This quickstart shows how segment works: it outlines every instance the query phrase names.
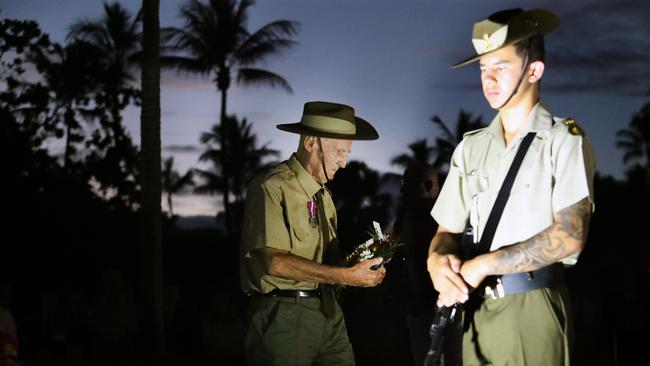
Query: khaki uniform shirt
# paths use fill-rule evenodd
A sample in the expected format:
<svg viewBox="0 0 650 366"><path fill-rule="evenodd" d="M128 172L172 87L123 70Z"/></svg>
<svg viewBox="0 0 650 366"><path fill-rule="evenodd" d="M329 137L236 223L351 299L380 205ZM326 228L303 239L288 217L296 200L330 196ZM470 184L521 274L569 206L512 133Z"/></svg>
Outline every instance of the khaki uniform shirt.
<svg viewBox="0 0 650 366"><path fill-rule="evenodd" d="M252 254L256 250L268 247L287 251L297 256L322 263L324 248L323 237L327 238L329 246L336 240L336 211L329 191L312 177L293 154L289 160L274 167L254 179L248 187L242 228L240 277L242 290L247 293L255 292L266 293L274 289L298 289L309 290L317 288L317 283L300 281L277 277L266 274L261 255ZM323 197L326 225L322 225L320 221L315 225L310 224L308 202L316 200L316 193L324 189ZM327 227L328 233L322 234L322 227ZM320 206L317 211L318 220L320 220Z"/></svg>
<svg viewBox="0 0 650 366"><path fill-rule="evenodd" d="M587 197L593 202L593 180L595 165L592 147L584 136L571 134L561 118L554 118L544 106L538 103L529 114L527 121L517 137L506 147L500 116L496 116L488 127L467 133L455 150L450 165L450 171L431 214L439 224L453 232L462 232L468 220L474 229L475 243L479 240L504 179L524 136L531 131L536 134L517 174L509 197L492 242L491 250L526 240L550 226L553 222L555 213ZM562 260L565 264L575 264L575 257Z"/></svg>

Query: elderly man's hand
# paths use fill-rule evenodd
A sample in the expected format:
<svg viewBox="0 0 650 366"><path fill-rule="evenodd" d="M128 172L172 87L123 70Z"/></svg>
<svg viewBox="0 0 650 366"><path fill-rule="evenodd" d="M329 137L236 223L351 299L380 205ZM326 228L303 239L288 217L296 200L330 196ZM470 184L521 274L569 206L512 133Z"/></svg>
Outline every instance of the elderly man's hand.
<svg viewBox="0 0 650 366"><path fill-rule="evenodd" d="M387 270L382 266L373 271L372 267L383 263L383 258L379 257L360 262L348 269L348 273L347 284L359 287L373 287L381 283Z"/></svg>

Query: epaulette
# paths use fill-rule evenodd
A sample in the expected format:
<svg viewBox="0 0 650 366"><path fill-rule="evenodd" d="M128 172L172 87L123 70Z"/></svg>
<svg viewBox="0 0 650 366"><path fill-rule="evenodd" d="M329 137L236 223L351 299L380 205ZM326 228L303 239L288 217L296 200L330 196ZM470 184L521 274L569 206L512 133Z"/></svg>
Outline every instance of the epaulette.
<svg viewBox="0 0 650 366"><path fill-rule="evenodd" d="M584 137L585 135L584 131L579 127L574 119L569 117L563 120L563 124L567 126L568 130L571 135L582 136Z"/></svg>
<svg viewBox="0 0 650 366"><path fill-rule="evenodd" d="M487 128L488 127L485 127L481 128L473 130L466 132L463 134L463 138L473 135L486 130Z"/></svg>
<svg viewBox="0 0 650 366"><path fill-rule="evenodd" d="M267 181L271 179L277 179L284 180L288 179L296 174L284 163L283 164L279 164L273 167L262 173L264 177L264 181Z"/></svg>

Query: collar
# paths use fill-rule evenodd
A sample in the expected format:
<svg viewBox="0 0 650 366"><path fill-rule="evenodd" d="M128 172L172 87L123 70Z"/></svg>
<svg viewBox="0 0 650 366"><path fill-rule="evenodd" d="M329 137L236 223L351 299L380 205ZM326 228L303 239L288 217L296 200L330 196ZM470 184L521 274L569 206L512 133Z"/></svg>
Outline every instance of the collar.
<svg viewBox="0 0 650 366"><path fill-rule="evenodd" d="M553 124L552 115L541 102L537 102L533 107L529 113L525 123L516 138L516 139L521 139L530 132L536 132L549 131ZM495 117L490 124L487 129L491 136L497 141L504 143L505 140L503 131L503 127L501 123L500 113L495 116Z"/></svg>
<svg viewBox="0 0 650 366"><path fill-rule="evenodd" d="M287 164L291 170L296 176L299 183L309 197L313 197L316 193L326 187L316 181L314 177L306 170L297 158L295 153L288 159Z"/></svg>

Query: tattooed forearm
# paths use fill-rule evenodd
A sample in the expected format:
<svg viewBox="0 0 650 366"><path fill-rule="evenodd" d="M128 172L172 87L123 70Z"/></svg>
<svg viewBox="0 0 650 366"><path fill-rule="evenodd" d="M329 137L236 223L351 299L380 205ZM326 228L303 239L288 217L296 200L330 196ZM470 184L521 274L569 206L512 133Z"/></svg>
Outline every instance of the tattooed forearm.
<svg viewBox="0 0 650 366"><path fill-rule="evenodd" d="M493 274L505 274L532 271L556 262L581 250L585 240L591 213L591 202L586 198L558 212L554 217L554 223L548 228L527 240L508 247L502 248L495 252L492 270Z"/></svg>
<svg viewBox="0 0 650 366"><path fill-rule="evenodd" d="M567 256L564 253L564 240L560 237L551 236L547 230L540 233L525 241L512 246L500 249L496 253L496 261L493 267L493 272L500 274L505 274L530 271L538 269L555 262L560 259Z"/></svg>

